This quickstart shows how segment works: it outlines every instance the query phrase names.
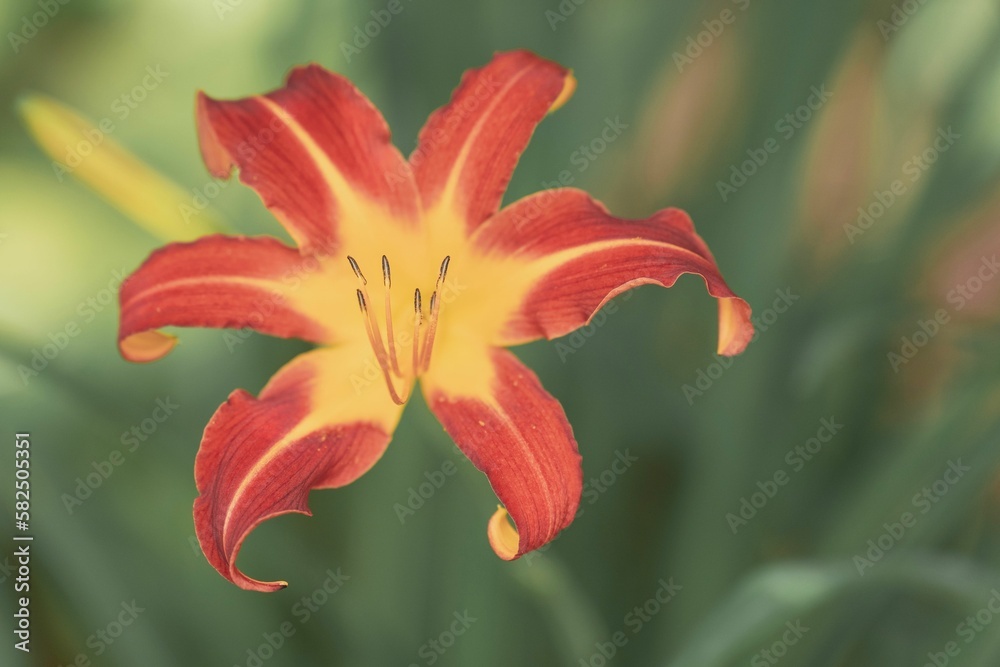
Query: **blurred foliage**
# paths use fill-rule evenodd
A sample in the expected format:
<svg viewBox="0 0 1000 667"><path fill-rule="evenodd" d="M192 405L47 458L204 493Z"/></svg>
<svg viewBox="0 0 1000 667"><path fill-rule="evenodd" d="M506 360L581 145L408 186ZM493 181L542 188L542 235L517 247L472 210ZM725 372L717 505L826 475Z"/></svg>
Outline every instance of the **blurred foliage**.
<svg viewBox="0 0 1000 667"><path fill-rule="evenodd" d="M387 2L7 1L0 9L0 220L0 394L6 443L17 430L33 437L33 653L26 657L5 645L0 664L65 665L82 655L97 665L694 665L916 665L943 659L965 666L1000 664L1000 627L989 601L1000 599L1000 281L986 269L1000 247L1000 9L992 0L763 2L759 0L503 3L407 0L383 27ZM550 548L514 563L499 562L487 545L484 525L496 501L487 481L463 459L419 400L409 406L386 457L347 489L312 494L314 517L286 516L259 527L242 550L241 565L251 575L288 578L292 586L276 595L247 594L218 577L192 543L193 463L202 429L215 409L236 386L255 391L304 344L255 336L234 343L218 331L183 331L177 351L148 367L126 364L115 350L117 281L162 243L80 182L55 170L17 114L40 92L96 123L109 119L108 140L133 153L194 202L212 183L199 158L192 115L195 90L231 98L273 89L294 64L314 60L351 78L383 111L405 153L427 115L445 101L463 71L513 47L526 47L573 68L580 83L576 98L541 125L512 182L507 201L547 186L563 171L620 214L643 216L669 204L689 210L733 288L753 304L761 333L743 356L724 363L714 357L715 308L696 279L666 291L643 287L584 335L518 349L565 408L580 443L588 485L579 518ZM243 233L283 233L249 188L221 187L200 224L224 224ZM448 459L459 471L401 524L395 508ZM117 449L123 459L80 505L65 502ZM592 160L580 157L611 118L629 128ZM127 436L150 417L159 399L180 406L142 441ZM133 600L143 611L110 645L98 637ZM135 104L126 101L150 66L168 73ZM23 372L44 346L67 342L37 374ZM11 525L12 474L3 475L0 518ZM451 644L444 634L465 611L476 620ZM638 459L620 476L608 471L619 452ZM338 569L350 578L331 596L321 587ZM13 606L9 570L0 571L6 615Z"/></svg>

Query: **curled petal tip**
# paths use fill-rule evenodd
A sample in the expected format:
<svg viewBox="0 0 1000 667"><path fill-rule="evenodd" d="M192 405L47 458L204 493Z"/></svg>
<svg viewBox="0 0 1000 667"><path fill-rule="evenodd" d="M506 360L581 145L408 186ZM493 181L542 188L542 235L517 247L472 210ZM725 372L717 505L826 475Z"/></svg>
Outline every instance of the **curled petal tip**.
<svg viewBox="0 0 1000 667"><path fill-rule="evenodd" d="M498 505L497 509L491 517L488 524L488 536L490 544L494 551L501 559L509 561L515 559L518 555L520 537L518 532L509 519L508 513L502 505Z"/></svg>
<svg viewBox="0 0 1000 667"><path fill-rule="evenodd" d="M577 86L577 81L571 70L568 70L566 76L562 90L559 95L549 108L548 113L553 113L564 105L571 98L575 91Z"/></svg>
<svg viewBox="0 0 1000 667"><path fill-rule="evenodd" d="M177 343L177 337L157 331L147 331L130 335L119 341L119 348L122 356L129 361L139 363L145 363L158 360L170 352Z"/></svg>
<svg viewBox="0 0 1000 667"><path fill-rule="evenodd" d="M288 587L288 582L282 580L267 582L261 581L247 577L234 568L233 577L226 577L241 589L258 592L269 593L280 591Z"/></svg>
<svg viewBox="0 0 1000 667"><path fill-rule="evenodd" d="M307 503L310 490L345 486L365 473L383 454L402 409L378 391L360 397L343 371L362 357L358 348L349 344L337 349L320 349L299 356L278 372L256 398L243 390L234 391L215 413L205 430L195 465L195 480L199 495L193 506L196 533L207 560L223 577L243 589L271 593L287 586L285 581L261 581L248 577L236 565L243 540L261 523L289 513L311 515ZM317 410L315 406L339 405L343 412Z"/></svg>
<svg viewBox="0 0 1000 667"><path fill-rule="evenodd" d="M717 354L724 356L734 356L743 352L754 336L754 326L751 319L751 309L747 302L737 297L718 298L719 316L719 336Z"/></svg>

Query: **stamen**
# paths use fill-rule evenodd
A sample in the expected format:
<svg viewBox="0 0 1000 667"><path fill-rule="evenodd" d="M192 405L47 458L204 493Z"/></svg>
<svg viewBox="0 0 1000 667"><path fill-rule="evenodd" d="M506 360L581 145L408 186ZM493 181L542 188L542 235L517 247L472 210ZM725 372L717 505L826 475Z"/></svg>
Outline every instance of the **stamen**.
<svg viewBox="0 0 1000 667"><path fill-rule="evenodd" d="M384 377L391 398L398 406L406 402L395 389L393 375L403 378L405 383L407 377L401 371L395 343L390 293L392 282L391 270L387 255L381 257L383 280L387 337L384 345L376 316L369 307L372 302L367 290L367 281L357 261L351 256L346 256L359 282L359 287L356 291L359 305L364 320L368 338ZM412 380L428 369L430 362L442 305L443 290L450 264L450 256L446 256L441 263L434 290L431 294L426 323L424 317L421 292L419 288L414 290L414 309L412 363Z"/></svg>
<svg viewBox="0 0 1000 667"><path fill-rule="evenodd" d="M362 273L358 264L352 256L348 255L347 258L355 275L362 281L362 285L367 285L367 281Z"/></svg>
<svg viewBox="0 0 1000 667"><path fill-rule="evenodd" d="M413 372L414 376L418 375L420 370L420 358L419 354L420 344L420 330L422 323L422 305L420 289L416 287L414 295L414 324L413 341L412 358Z"/></svg>
<svg viewBox="0 0 1000 667"><path fill-rule="evenodd" d="M450 263L450 255L444 258L441 265L435 287L430 300L428 330L421 357L421 372L426 371L429 367L436 332L440 309L440 300L439 293L445 281Z"/></svg>
<svg viewBox="0 0 1000 667"><path fill-rule="evenodd" d="M429 320L428 329L421 360L421 372L426 371L429 366L437 326L438 316L440 305L437 290L431 296L429 308Z"/></svg>
<svg viewBox="0 0 1000 667"><path fill-rule="evenodd" d="M439 285L444 282L450 263L450 255L446 256L442 262L439 273L438 284Z"/></svg>
<svg viewBox="0 0 1000 667"><path fill-rule="evenodd" d="M361 287L358 291L360 299L362 303L362 310L369 322L369 326L376 332L380 347L381 345L381 334L373 313L370 312L366 305L371 302L367 289L367 280L363 274L357 262L352 256L348 255L347 258L352 269L355 274L360 281Z"/></svg>
<svg viewBox="0 0 1000 667"><path fill-rule="evenodd" d="M368 338L384 377L391 399L398 405L403 405L406 401L399 396L394 386L390 372L389 361L381 337L377 321L368 307L370 300L367 293L367 282L356 260L349 255L347 258L354 272L361 284L361 288L356 290L360 309L364 319ZM383 258L384 274L388 266L387 261ZM388 292L386 297L388 313ZM390 332L390 344L392 340Z"/></svg>
<svg viewBox="0 0 1000 667"><path fill-rule="evenodd" d="M382 265L383 279L385 290L385 315L387 331L387 344L392 370L398 377L402 377L397 358L393 331L390 296L391 278L390 266L386 256L382 255Z"/></svg>

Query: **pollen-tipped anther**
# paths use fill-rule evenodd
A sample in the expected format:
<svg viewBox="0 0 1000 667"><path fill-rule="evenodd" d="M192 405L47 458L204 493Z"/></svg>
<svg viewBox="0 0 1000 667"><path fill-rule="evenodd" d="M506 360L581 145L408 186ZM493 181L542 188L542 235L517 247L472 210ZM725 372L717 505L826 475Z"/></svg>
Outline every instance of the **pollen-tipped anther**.
<svg viewBox="0 0 1000 667"><path fill-rule="evenodd" d="M393 329L391 301L390 297L391 279L391 272L389 262L386 256L382 255L381 261L382 265L383 280L385 291L385 316L387 332L387 344L391 366L394 373L399 377L403 376L398 363Z"/></svg>
<svg viewBox="0 0 1000 667"><path fill-rule="evenodd" d="M370 300L367 293L366 285L367 281L364 277L356 260L352 256L347 257L353 271L361 283L361 287L356 290L360 309L362 313L368 338L384 377L391 398L398 405L405 403L405 399L401 398L395 389L390 370L390 359L383 344L377 321L373 312L368 307ZM392 345L391 322L387 320L387 326L389 330L389 344ZM386 293L387 317L389 312L388 287ZM387 267L387 263L383 265Z"/></svg>

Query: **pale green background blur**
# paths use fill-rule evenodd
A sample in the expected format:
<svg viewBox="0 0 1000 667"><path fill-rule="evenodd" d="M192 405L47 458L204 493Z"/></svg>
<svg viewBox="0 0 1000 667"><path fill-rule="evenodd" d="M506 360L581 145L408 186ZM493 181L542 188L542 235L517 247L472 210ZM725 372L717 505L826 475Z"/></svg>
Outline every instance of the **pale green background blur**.
<svg viewBox="0 0 1000 667"><path fill-rule="evenodd" d="M32 654L13 651L10 560L1 569L4 618L0 664L125 666L586 665L997 665L1000 658L1000 562L1000 281L991 267L1000 239L1000 5L986 0L885 1L511 1L407 0L384 27L372 22L389 3L71 0L34 32L24 27L45 3L5 0L0 10L0 424L0 539L11 552L13 433L30 430L33 444ZM734 290L751 301L762 332L744 355L724 365L714 358L716 313L699 280L686 278L670 291L642 287L580 335L517 350L566 409L579 441L587 481L580 517L544 553L509 564L494 557L484 529L496 501L486 480L459 454L420 400L412 402L383 461L351 487L311 494L314 517L287 516L262 525L247 541L239 564L253 577L290 580L289 589L269 595L241 591L219 577L192 543L193 464L203 426L233 388L258 391L274 371L306 345L254 335L235 345L219 331L183 331L175 352L151 366L129 365L115 351L117 279L162 244L72 177L61 181L18 117L17 100L35 91L53 96L96 122L110 117L115 139L196 196L211 182L198 156L193 120L195 91L236 98L276 88L295 64L316 61L351 78L386 115L398 146L408 153L427 114L445 102L465 69L486 63L494 51L524 46L574 69L580 85L574 100L542 123L513 180L507 202L547 186L564 172L620 215L645 216L669 204L688 209ZM252 191L234 182L211 201L235 232L281 233ZM448 464L458 469L403 523L395 507ZM37 376L18 371L69 325L80 329ZM80 505L64 500L117 450L119 464ZM133 110L119 99L141 83L149 66L167 74ZM179 406L160 425L150 421L159 400ZM321 587L337 569L349 578L329 597ZM627 126L609 143L596 142L609 122ZM145 422L151 434L140 442L123 435ZM109 645L97 632L118 633L118 617L132 621ZM294 633L267 649L285 623ZM345 50L368 25L371 37Z"/></svg>

